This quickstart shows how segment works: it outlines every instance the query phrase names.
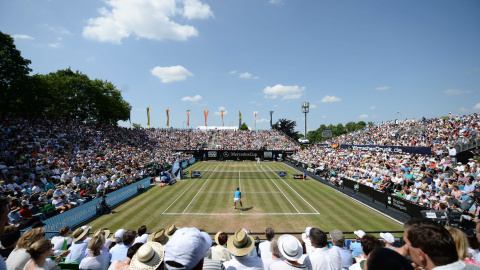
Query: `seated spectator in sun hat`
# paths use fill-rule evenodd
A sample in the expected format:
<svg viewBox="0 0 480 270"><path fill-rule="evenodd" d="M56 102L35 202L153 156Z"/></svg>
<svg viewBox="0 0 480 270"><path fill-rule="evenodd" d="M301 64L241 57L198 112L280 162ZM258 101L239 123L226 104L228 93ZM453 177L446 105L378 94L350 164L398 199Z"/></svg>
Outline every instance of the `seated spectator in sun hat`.
<svg viewBox="0 0 480 270"><path fill-rule="evenodd" d="M163 259L164 261L164 246L159 243L155 242L147 242L140 247L132 258L130 264L130 269L135 270L153 270L157 269L162 270L164 269Z"/></svg>
<svg viewBox="0 0 480 270"><path fill-rule="evenodd" d="M362 249L361 246L361 241L360 243L361 238L365 235L365 232L362 230L357 230L359 231L354 231L355 237L356 235L356 240L350 244L350 248L349 248L352 252L352 257L354 258L358 256L359 255L364 254Z"/></svg>
<svg viewBox="0 0 480 270"><path fill-rule="evenodd" d="M165 246L164 260L165 268L170 270L175 269L183 269L187 270L192 269L207 269L204 266L206 261L208 260L208 269L216 269L221 269L221 264L218 260L216 264L217 268L214 268L215 262L207 259L203 258L211 246L212 242L210 236L206 233L201 231L196 228L180 228L174 233Z"/></svg>
<svg viewBox="0 0 480 270"><path fill-rule="evenodd" d="M110 230L106 229L100 229L95 232L89 242L89 244L91 240L97 236L102 235L104 238L105 239L104 244L101 250L99 251L103 254L104 253L109 253L109 249L108 247L111 243L111 239L109 238L110 232ZM86 257L92 254L90 248L87 248L86 254L85 255Z"/></svg>
<svg viewBox="0 0 480 270"><path fill-rule="evenodd" d="M329 232L330 238L331 236L331 241L333 245L332 249L337 249L341 257L342 261L342 268L345 269L352 265L353 261L352 254L349 250L345 248L345 238L343 233L339 230L333 230Z"/></svg>
<svg viewBox="0 0 480 270"><path fill-rule="evenodd" d="M80 262L85 256L85 252L87 248L88 244L85 240L86 239L89 232L89 231L88 227L87 229L78 228L72 233L73 241L73 242L71 246L70 246L68 250L70 250L70 254L66 257L65 262L75 262L80 263Z"/></svg>
<svg viewBox="0 0 480 270"><path fill-rule="evenodd" d="M176 232L177 228L175 224L172 224L165 232L168 237L170 237Z"/></svg>
<svg viewBox="0 0 480 270"><path fill-rule="evenodd" d="M300 263L299 260L303 254L303 249L301 244L299 240L293 236L287 234L279 237L278 242L278 247L279 251L285 260L276 260L270 265L269 269L289 270L298 269L314 269L306 263Z"/></svg>
<svg viewBox="0 0 480 270"><path fill-rule="evenodd" d="M396 249L396 248L393 244L395 243L395 239L393 235L392 234L387 232L388 233L380 233L380 237L382 238L386 248L392 249Z"/></svg>
<svg viewBox="0 0 480 270"><path fill-rule="evenodd" d="M227 243L227 247L230 252L233 256L231 260L224 262L224 265L227 270L254 269L264 269L262 260L258 257L248 256L248 254L252 251L255 244L253 237L247 234L244 229L238 229L233 236L229 237Z"/></svg>
<svg viewBox="0 0 480 270"><path fill-rule="evenodd" d="M218 260L222 262L228 261L231 259L231 255L226 245L227 244L228 236L225 232L219 231L215 236L215 241L217 245L211 247L211 259L214 260Z"/></svg>

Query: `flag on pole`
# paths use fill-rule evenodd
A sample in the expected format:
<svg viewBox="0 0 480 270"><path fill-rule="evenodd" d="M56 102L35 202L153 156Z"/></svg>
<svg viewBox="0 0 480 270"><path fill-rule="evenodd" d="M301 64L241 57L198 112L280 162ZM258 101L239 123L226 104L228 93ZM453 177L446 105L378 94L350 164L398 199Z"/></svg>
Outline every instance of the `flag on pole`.
<svg viewBox="0 0 480 270"><path fill-rule="evenodd" d="M169 126L169 115L170 109L168 109L166 110L167 118L167 126Z"/></svg>
<svg viewBox="0 0 480 270"><path fill-rule="evenodd" d="M222 121L222 126L224 126L224 111L223 110L220 112Z"/></svg>
<svg viewBox="0 0 480 270"><path fill-rule="evenodd" d="M205 125L207 128L207 122L208 112L210 111L206 110L204 111L205 121Z"/></svg>
<svg viewBox="0 0 480 270"><path fill-rule="evenodd" d="M256 129L256 123L257 119L258 111L254 111L254 119L255 117L254 121L255 125L255 131Z"/></svg>
<svg viewBox="0 0 480 270"><path fill-rule="evenodd" d="M189 120L190 110L187 110L187 126L189 126Z"/></svg>
<svg viewBox="0 0 480 270"><path fill-rule="evenodd" d="M150 115L151 107L147 107L147 119L148 117L147 125L150 126Z"/></svg>
<svg viewBox="0 0 480 270"><path fill-rule="evenodd" d="M241 111L239 111L239 120L241 121L242 118Z"/></svg>

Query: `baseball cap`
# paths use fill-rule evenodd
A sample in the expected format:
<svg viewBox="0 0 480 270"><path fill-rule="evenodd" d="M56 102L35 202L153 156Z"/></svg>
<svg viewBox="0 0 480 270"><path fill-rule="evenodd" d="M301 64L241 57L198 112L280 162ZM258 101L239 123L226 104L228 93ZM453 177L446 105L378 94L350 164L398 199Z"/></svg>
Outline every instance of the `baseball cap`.
<svg viewBox="0 0 480 270"><path fill-rule="evenodd" d="M380 237L382 238L389 243L392 244L396 241L395 240L394 236L390 233L386 232L388 233L380 233Z"/></svg>
<svg viewBox="0 0 480 270"><path fill-rule="evenodd" d="M179 229L173 234L168 242L165 246L165 254L164 258L166 269L191 269L197 265L202 259L212 244L212 240L208 234L200 231L196 228L189 228L188 227ZM167 262L175 262L184 266L182 267L176 267L172 266Z"/></svg>
<svg viewBox="0 0 480 270"><path fill-rule="evenodd" d="M354 231L354 234L360 238L362 238L366 233L362 230L357 230L359 231Z"/></svg>

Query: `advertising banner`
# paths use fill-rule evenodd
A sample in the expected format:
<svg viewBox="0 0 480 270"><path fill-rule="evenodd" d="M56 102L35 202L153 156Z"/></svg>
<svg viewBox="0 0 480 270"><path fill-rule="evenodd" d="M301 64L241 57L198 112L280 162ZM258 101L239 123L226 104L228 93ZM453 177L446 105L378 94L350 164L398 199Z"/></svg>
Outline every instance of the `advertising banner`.
<svg viewBox="0 0 480 270"><path fill-rule="evenodd" d="M96 207L101 203L101 198L97 198L93 200L63 213L42 221L46 224L44 227L46 231L59 231L63 227L67 226L74 227L90 219L96 215ZM150 176L144 179L116 191L107 194L106 203L113 207L134 196L137 194L139 189L142 188L147 189L150 185Z"/></svg>

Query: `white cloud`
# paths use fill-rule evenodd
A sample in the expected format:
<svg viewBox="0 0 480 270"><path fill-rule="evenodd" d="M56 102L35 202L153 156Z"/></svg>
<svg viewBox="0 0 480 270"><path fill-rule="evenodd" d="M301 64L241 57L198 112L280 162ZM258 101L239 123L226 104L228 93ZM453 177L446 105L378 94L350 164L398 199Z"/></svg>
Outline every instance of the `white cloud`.
<svg viewBox="0 0 480 270"><path fill-rule="evenodd" d="M239 78L248 79L259 79L259 77L258 76L254 76L251 74L247 72L243 72L245 73L240 73L239 76Z"/></svg>
<svg viewBox="0 0 480 270"><path fill-rule="evenodd" d="M375 90L387 90L391 88L392 87L386 86L383 86L375 88Z"/></svg>
<svg viewBox="0 0 480 270"><path fill-rule="evenodd" d="M364 114L363 115L359 115L358 118L363 119L369 118L368 117L368 115Z"/></svg>
<svg viewBox="0 0 480 270"><path fill-rule="evenodd" d="M269 0L270 5L271 4L275 4L273 5L278 4L282 4L283 2L283 0Z"/></svg>
<svg viewBox="0 0 480 270"><path fill-rule="evenodd" d="M480 110L480 103L478 103L472 108L475 110Z"/></svg>
<svg viewBox="0 0 480 270"><path fill-rule="evenodd" d="M179 23L186 19L190 20L195 19L206 19L214 16L209 5L197 0L172 0L168 1L148 0L106 0L107 7L99 9L100 17L88 19L88 25L84 27L82 34L85 38L102 42L110 42L119 44L123 38L127 38L133 35L139 38L158 40L175 40L184 41L191 37L198 36L198 30L193 26ZM180 21L175 23L174 19Z"/></svg>
<svg viewBox="0 0 480 270"><path fill-rule="evenodd" d="M34 38L30 36L21 34L14 34L13 36L14 40L24 39L25 40L33 40Z"/></svg>
<svg viewBox="0 0 480 270"><path fill-rule="evenodd" d="M92 56L87 58L86 59L87 62L92 62L96 60L96 58Z"/></svg>
<svg viewBox="0 0 480 270"><path fill-rule="evenodd" d="M310 108L314 109L318 107L314 104L310 104Z"/></svg>
<svg viewBox="0 0 480 270"><path fill-rule="evenodd" d="M230 74L236 74L238 72L235 70L233 70L228 73Z"/></svg>
<svg viewBox="0 0 480 270"><path fill-rule="evenodd" d="M444 93L444 94L452 96L453 95L469 94L473 92L474 91L468 90L463 90L453 89L449 89L442 92Z"/></svg>
<svg viewBox="0 0 480 270"><path fill-rule="evenodd" d="M187 69L182 66L178 66L162 67L157 66L151 70L151 73L161 79L163 83L169 83L171 82L185 80L187 76L193 76L193 74L187 70Z"/></svg>
<svg viewBox="0 0 480 270"><path fill-rule="evenodd" d="M375 106L371 106L370 109L373 110L377 108Z"/></svg>
<svg viewBox="0 0 480 270"><path fill-rule="evenodd" d="M228 114L228 111L224 108L226 107L219 107L217 112L213 113L216 115L221 115L221 111L224 111L224 115Z"/></svg>
<svg viewBox="0 0 480 270"><path fill-rule="evenodd" d="M296 85L294 86L285 86L278 84L272 87L268 86L263 90L264 95L265 93L265 98L268 98L275 99L281 95L283 100L288 99L298 99L302 96L305 91L305 87L300 87Z"/></svg>
<svg viewBox="0 0 480 270"><path fill-rule="evenodd" d="M459 111L465 112L468 110L464 107L462 107L458 109L461 110Z"/></svg>
<svg viewBox="0 0 480 270"><path fill-rule="evenodd" d="M262 104L260 102L256 101L250 101L249 103L254 105L261 106Z"/></svg>
<svg viewBox="0 0 480 270"><path fill-rule="evenodd" d="M59 42L55 42L57 43L49 43L48 46L52 48L57 48L61 46L61 43Z"/></svg>
<svg viewBox="0 0 480 270"><path fill-rule="evenodd" d="M72 36L73 34L65 28L61 26L53 26L46 24L42 25L42 26L47 28L51 31L57 34L64 35L68 35Z"/></svg>
<svg viewBox="0 0 480 270"><path fill-rule="evenodd" d="M276 103L273 107L278 108L276 107L281 107L277 104Z"/></svg>
<svg viewBox="0 0 480 270"><path fill-rule="evenodd" d="M265 118L260 118L262 119L257 119L257 121L255 122L260 123L269 123L270 120Z"/></svg>
<svg viewBox="0 0 480 270"><path fill-rule="evenodd" d="M322 98L321 102L323 103L327 103L340 102L341 100L340 98L333 96L329 96L327 95L323 98Z"/></svg>
<svg viewBox="0 0 480 270"><path fill-rule="evenodd" d="M193 96L195 97L188 97L190 96L184 97L180 100L184 101L187 101L194 102L194 103L199 101L202 100L202 96L198 95Z"/></svg>
<svg viewBox="0 0 480 270"><path fill-rule="evenodd" d="M328 117L325 115L320 116L324 119Z"/></svg>

